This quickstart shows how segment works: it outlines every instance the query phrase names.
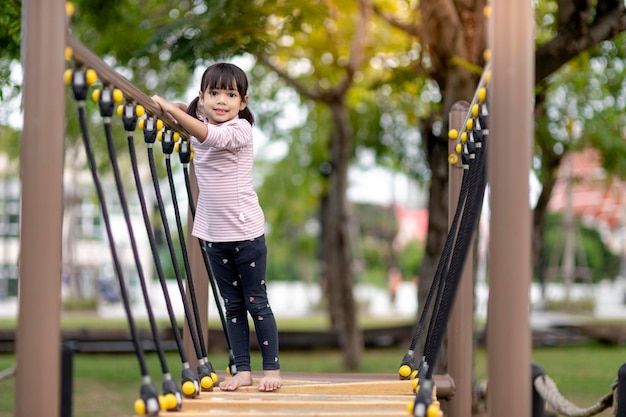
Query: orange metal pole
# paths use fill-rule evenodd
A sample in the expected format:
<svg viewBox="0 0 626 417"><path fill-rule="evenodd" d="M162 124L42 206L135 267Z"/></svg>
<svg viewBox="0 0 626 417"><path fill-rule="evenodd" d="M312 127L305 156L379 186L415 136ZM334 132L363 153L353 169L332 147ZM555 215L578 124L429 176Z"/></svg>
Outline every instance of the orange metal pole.
<svg viewBox="0 0 626 417"><path fill-rule="evenodd" d="M24 104L23 127L21 145L21 176L22 184L19 280L19 309L16 339L16 356L17 364L15 417L56 416L60 414L60 366L61 256L63 197L63 168L65 89L63 80L66 21L64 0L24 0L23 5L23 40L22 49L24 76L23 100Z"/></svg>
<svg viewBox="0 0 626 417"><path fill-rule="evenodd" d="M490 132L488 147L488 167L490 191L490 236L488 270L489 293L487 327L487 360L489 385L487 402L488 416L528 417L531 413L531 340L529 313L529 287L531 279L531 211L529 203L529 177L533 132L532 104L534 97L534 16L531 2L494 0L490 25L490 45L492 52L492 76L489 90Z"/></svg>
<svg viewBox="0 0 626 417"><path fill-rule="evenodd" d="M474 251L472 246L468 253L452 310L448 330L448 373L454 381L457 387L455 394L449 401L449 417L466 417L472 408L472 379L473 357L473 266L474 262L473 255ZM449 166L449 227L452 221L457 208L463 173L462 164ZM449 115L449 125L451 129L461 130L469 109L469 102L462 101L454 104ZM449 141L449 153L455 153L455 141Z"/></svg>

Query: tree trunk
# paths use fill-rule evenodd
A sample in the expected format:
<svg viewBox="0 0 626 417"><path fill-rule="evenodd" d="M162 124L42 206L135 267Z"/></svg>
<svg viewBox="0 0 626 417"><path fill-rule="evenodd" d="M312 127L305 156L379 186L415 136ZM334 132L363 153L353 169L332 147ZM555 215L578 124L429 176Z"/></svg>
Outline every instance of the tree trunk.
<svg viewBox="0 0 626 417"><path fill-rule="evenodd" d="M332 103L330 107L334 120L334 129L331 135L330 154L332 169L328 178L328 193L322 208L322 236L322 264L323 280L333 329L337 332L343 353L345 366L349 369L356 369L360 364L363 348L363 337L358 325L356 303L352 292L354 280L353 276L350 225L350 214L347 198L347 172L352 150L352 129L350 128L347 111L341 103Z"/></svg>

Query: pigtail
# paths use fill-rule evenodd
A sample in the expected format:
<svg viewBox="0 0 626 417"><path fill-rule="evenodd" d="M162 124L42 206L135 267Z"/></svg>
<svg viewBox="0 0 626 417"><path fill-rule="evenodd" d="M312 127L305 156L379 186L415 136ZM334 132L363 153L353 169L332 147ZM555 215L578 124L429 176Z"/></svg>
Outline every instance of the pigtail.
<svg viewBox="0 0 626 417"><path fill-rule="evenodd" d="M194 117L194 118L198 118L197 113L197 109L199 101L199 97L195 97L190 103L188 106L187 110L187 114L188 114Z"/></svg>
<svg viewBox="0 0 626 417"><path fill-rule="evenodd" d="M246 106L243 110L239 111L239 118L245 119L246 120L252 125L254 125L255 120L253 115L250 109Z"/></svg>

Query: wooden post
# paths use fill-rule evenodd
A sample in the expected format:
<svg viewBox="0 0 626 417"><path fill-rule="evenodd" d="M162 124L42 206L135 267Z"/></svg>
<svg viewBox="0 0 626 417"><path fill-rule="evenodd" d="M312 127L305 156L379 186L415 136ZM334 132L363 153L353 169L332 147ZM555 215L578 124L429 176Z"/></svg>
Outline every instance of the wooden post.
<svg viewBox="0 0 626 417"><path fill-rule="evenodd" d="M472 245L467 255L450 318L448 330L448 372L454 381L457 388L455 394L449 401L449 417L466 417L472 408L473 329L473 282L474 246ZM463 169L460 163L449 167L449 227L456 213L463 174ZM449 115L449 127L460 132L469 110L469 102L462 101L454 104ZM449 148L450 153L456 153L454 148L456 141L450 141Z"/></svg>
<svg viewBox="0 0 626 417"><path fill-rule="evenodd" d="M23 26L22 63L24 71L23 101L24 105L21 151L21 176L22 184L20 228L19 305L16 345L17 370L15 396L15 417L58 416L60 412L60 332L62 252L63 174L65 87L63 79L66 23L65 2L60 0L24 0L23 5Z"/></svg>
<svg viewBox="0 0 626 417"><path fill-rule="evenodd" d="M531 210L529 200L529 178L533 132L534 66L534 18L532 2L526 1L514 1L494 0L490 24L490 46L492 53L492 76L489 90L489 112L488 175L490 190L490 235L488 269L489 294L487 326L487 374L489 383L487 404L488 416L528 417L531 413L531 346L529 288L531 280Z"/></svg>

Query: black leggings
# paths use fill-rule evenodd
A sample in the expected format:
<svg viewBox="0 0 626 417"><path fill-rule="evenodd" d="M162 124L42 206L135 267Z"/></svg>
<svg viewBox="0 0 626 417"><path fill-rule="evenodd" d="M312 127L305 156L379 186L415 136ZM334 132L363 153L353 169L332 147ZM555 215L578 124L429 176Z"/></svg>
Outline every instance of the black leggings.
<svg viewBox="0 0 626 417"><path fill-rule="evenodd" d="M278 355L279 347L276 322L268 300L265 281L267 249L264 235L252 240L233 242L206 243L206 250L224 303L227 329L237 371L251 371L250 360L250 333L247 315L248 311L254 322L256 334L262 357L264 370L280 370Z"/></svg>

